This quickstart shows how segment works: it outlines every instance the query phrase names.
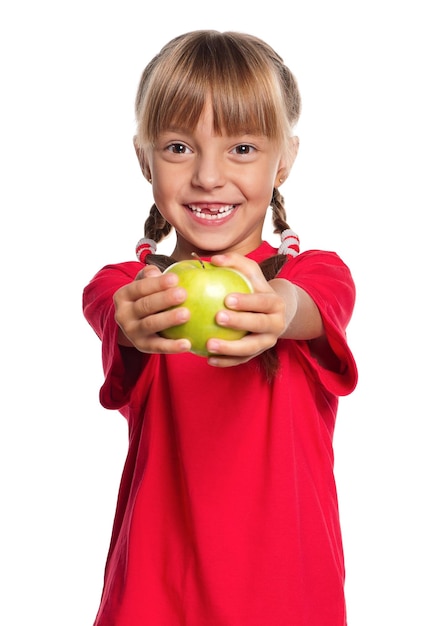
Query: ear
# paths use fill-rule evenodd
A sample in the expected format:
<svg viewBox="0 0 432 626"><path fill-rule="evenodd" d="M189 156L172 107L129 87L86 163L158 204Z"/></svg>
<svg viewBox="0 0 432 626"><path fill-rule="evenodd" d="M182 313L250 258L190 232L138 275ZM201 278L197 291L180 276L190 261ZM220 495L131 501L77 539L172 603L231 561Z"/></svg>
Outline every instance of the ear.
<svg viewBox="0 0 432 626"><path fill-rule="evenodd" d="M297 155L299 147L299 139L296 135L290 138L288 148L285 154L281 159L277 173L275 178L275 182L274 187L276 188L280 186L288 177Z"/></svg>
<svg viewBox="0 0 432 626"><path fill-rule="evenodd" d="M143 148L139 147L136 136L134 136L133 141L135 150L140 166L142 172L145 178L150 182L151 180L151 170L150 172L148 161L146 157L145 152Z"/></svg>

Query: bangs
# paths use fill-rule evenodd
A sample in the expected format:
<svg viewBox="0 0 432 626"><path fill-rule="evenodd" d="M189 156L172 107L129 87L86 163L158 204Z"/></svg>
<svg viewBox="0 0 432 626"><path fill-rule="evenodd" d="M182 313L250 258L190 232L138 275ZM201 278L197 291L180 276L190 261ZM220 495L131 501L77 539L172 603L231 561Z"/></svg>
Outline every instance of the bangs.
<svg viewBox="0 0 432 626"><path fill-rule="evenodd" d="M136 100L136 112L138 125L137 134L138 141L141 146L153 144L160 133L174 127L193 132L209 97L213 107L214 130L218 135L225 131L228 135L251 134L268 136L271 140L289 136L290 127L275 67L269 58L268 50L261 50L259 45L231 37L229 33L207 33L194 33L195 42L183 36L168 44L150 64L142 77Z"/></svg>

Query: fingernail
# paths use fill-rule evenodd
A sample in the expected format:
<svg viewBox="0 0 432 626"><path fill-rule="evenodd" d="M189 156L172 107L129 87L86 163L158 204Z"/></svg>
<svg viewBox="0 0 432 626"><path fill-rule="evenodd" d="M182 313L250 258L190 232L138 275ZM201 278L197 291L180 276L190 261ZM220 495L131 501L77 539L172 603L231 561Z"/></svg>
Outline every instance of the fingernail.
<svg viewBox="0 0 432 626"><path fill-rule="evenodd" d="M219 352L220 347L220 343L216 340L213 339L209 340L207 344L207 348L210 353L215 353Z"/></svg>
<svg viewBox="0 0 432 626"><path fill-rule="evenodd" d="M176 284L178 280L178 278L176 274L168 272L165 276L165 280L168 286L171 286Z"/></svg>
<svg viewBox="0 0 432 626"><path fill-rule="evenodd" d="M189 312L187 308L181 308L176 311L176 320L178 323L182 323L188 320L189 316Z"/></svg>
<svg viewBox="0 0 432 626"><path fill-rule="evenodd" d="M229 314L224 311L219 311L217 315L217 323L223 325L228 323L229 319Z"/></svg>
<svg viewBox="0 0 432 626"><path fill-rule="evenodd" d="M232 307L236 307L238 304L238 299L236 296L232 295L228 295L225 300L226 305Z"/></svg>
<svg viewBox="0 0 432 626"><path fill-rule="evenodd" d="M225 261L227 257L223 254L212 255L212 260L215 259L221 261Z"/></svg>
<svg viewBox="0 0 432 626"><path fill-rule="evenodd" d="M179 288L174 291L173 296L176 302L180 303L184 301L186 297L186 292L183 288Z"/></svg>

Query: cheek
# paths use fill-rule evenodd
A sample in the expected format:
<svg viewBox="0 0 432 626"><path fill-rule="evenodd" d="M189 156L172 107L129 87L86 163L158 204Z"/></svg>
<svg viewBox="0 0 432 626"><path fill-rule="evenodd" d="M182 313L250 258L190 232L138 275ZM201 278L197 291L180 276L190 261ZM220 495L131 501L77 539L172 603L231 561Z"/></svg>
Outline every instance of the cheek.
<svg viewBox="0 0 432 626"><path fill-rule="evenodd" d="M272 162L268 162L255 172L255 179L256 185L260 185L263 190L270 190L270 194L272 192L274 184L278 169L276 165Z"/></svg>
<svg viewBox="0 0 432 626"><path fill-rule="evenodd" d="M256 176L253 182L253 187L257 200L264 203L268 206L270 203L273 193L273 188L274 178L271 172L267 170L261 172L259 176Z"/></svg>
<svg viewBox="0 0 432 626"><path fill-rule="evenodd" d="M153 177L152 188L155 199L162 199L164 200L172 195L174 186L173 181L174 177L166 174L162 168L155 167L152 173Z"/></svg>
<svg viewBox="0 0 432 626"><path fill-rule="evenodd" d="M153 180L152 188L154 201L160 213L167 221L171 223L178 211L178 203L176 199L178 196L174 185L172 176L160 176Z"/></svg>

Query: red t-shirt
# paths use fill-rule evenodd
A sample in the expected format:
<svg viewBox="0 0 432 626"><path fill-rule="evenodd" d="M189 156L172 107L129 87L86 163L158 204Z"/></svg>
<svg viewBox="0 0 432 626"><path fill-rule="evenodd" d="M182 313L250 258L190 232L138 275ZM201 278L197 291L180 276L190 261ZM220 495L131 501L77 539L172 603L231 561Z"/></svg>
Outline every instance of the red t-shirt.
<svg viewBox="0 0 432 626"><path fill-rule="evenodd" d="M307 291L320 309L329 342L339 361L338 372L326 370L311 356L307 341L279 340L277 346L280 368L275 380L269 384L256 359L235 367L220 369L209 366L204 358L193 355L150 355L118 346L112 296L118 288L134 279L142 265L136 261L104 267L84 290L84 315L101 339L105 381L99 394L102 406L118 410L128 419L130 442L119 493L101 603L94 626L345 626L344 565L336 490L334 485L332 440L339 396L351 393L357 382L356 366L344 334L354 306L355 290L350 271L333 252L307 251L288 261L279 274ZM276 252L266 242L248 256L258 262Z"/></svg>

